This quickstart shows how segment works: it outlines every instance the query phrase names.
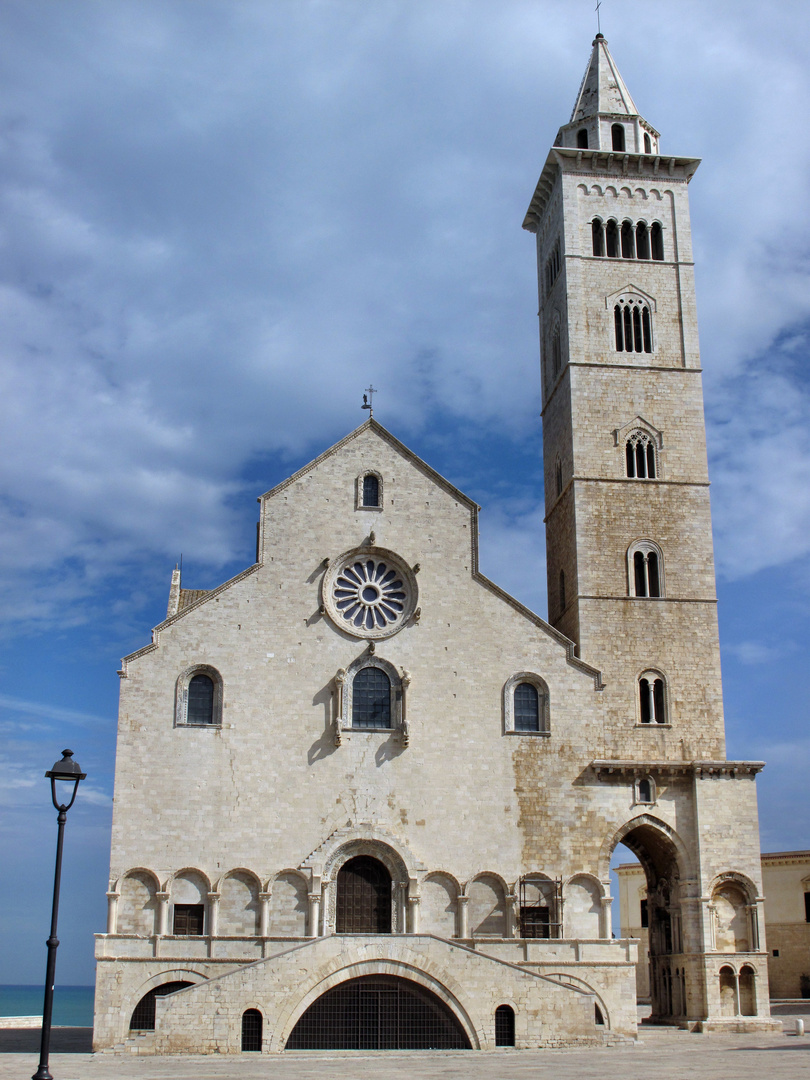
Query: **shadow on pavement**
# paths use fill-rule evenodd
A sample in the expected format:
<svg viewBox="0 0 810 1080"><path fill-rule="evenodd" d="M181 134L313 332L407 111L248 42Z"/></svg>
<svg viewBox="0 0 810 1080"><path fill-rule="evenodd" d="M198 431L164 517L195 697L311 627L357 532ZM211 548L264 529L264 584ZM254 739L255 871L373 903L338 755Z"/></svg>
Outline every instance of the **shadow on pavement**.
<svg viewBox="0 0 810 1080"><path fill-rule="evenodd" d="M90 1053L92 1048L93 1027L55 1027L51 1029L50 1053ZM40 1029L18 1029L0 1029L0 1053L39 1053L41 1036Z"/></svg>

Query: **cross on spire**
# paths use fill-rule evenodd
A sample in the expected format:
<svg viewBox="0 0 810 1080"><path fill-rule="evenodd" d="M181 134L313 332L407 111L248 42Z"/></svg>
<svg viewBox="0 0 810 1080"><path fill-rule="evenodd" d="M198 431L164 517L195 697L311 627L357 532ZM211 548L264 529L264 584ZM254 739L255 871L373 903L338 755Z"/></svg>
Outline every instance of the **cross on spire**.
<svg viewBox="0 0 810 1080"><path fill-rule="evenodd" d="M363 402L362 409L368 410L371 418L373 417L373 393L379 392L370 384L363 396Z"/></svg>
<svg viewBox="0 0 810 1080"><path fill-rule="evenodd" d="M601 22L600 9L602 4L602 0L597 0L595 9L597 16L598 32L601 36Z"/></svg>

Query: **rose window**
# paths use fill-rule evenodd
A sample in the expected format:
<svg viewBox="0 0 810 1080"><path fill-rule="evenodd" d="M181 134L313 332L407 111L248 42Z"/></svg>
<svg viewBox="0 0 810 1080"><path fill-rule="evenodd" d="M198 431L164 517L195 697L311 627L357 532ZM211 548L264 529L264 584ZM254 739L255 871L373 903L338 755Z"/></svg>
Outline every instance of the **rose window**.
<svg viewBox="0 0 810 1080"><path fill-rule="evenodd" d="M414 610L415 584L412 574L392 552L366 551L350 553L337 561L324 580L324 597L329 615L338 626L355 636L376 638L385 637L397 631Z"/></svg>

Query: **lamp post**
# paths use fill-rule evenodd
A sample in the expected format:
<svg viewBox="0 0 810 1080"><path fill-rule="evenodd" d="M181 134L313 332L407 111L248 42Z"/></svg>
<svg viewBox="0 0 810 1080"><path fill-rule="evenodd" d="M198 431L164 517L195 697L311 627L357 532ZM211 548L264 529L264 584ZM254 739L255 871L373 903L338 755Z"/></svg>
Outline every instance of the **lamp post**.
<svg viewBox="0 0 810 1080"><path fill-rule="evenodd" d="M44 775L51 780L51 792L53 805L58 812L58 830L50 936L47 942L48 951L42 1024L40 1058L38 1068L31 1080L52 1080L52 1075L48 1069L49 1049L55 975L56 953L59 943L56 935L58 912L64 830L67 812L74 803L79 783L86 776L78 763L72 760L73 752L68 749L63 751L63 757Z"/></svg>

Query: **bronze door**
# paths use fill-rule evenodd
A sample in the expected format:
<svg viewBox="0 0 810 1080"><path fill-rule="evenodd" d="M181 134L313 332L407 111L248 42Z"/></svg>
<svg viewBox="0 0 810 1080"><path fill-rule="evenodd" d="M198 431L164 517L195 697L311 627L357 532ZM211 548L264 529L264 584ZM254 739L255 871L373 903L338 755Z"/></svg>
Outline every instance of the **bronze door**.
<svg viewBox="0 0 810 1080"><path fill-rule="evenodd" d="M391 933L391 900L392 892L390 875L384 865L377 860L366 856L358 856L344 864L337 876L336 917L336 933L368 934Z"/></svg>

